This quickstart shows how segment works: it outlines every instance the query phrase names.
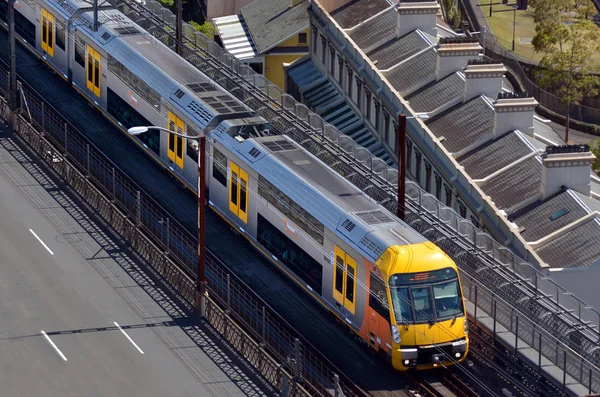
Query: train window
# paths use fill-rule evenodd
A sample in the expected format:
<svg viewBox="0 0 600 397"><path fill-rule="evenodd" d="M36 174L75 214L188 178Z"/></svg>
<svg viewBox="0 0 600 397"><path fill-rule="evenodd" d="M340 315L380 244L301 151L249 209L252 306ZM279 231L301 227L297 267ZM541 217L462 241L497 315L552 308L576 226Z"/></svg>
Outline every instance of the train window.
<svg viewBox="0 0 600 397"><path fill-rule="evenodd" d="M394 311L395 319L397 323L409 323L413 322L413 314L412 307L409 296L407 288L393 288L389 291L391 292L392 300Z"/></svg>
<svg viewBox="0 0 600 397"><path fill-rule="evenodd" d="M81 67L85 68L85 51L86 45L84 41L79 35L77 32L75 35L76 40L75 51L75 60Z"/></svg>
<svg viewBox="0 0 600 397"><path fill-rule="evenodd" d="M14 10L15 18L15 29L16 33L22 37L30 44L35 48L36 47L37 31L36 25L32 23L16 9ZM0 19L7 23L8 23L8 3L5 1L0 1Z"/></svg>
<svg viewBox="0 0 600 397"><path fill-rule="evenodd" d="M160 96L153 90L149 86L113 57L109 55L107 61L108 68L114 75L118 77L129 87L133 88L137 94L143 98L147 102L158 112L160 109Z"/></svg>
<svg viewBox="0 0 600 397"><path fill-rule="evenodd" d="M65 28L63 24L61 23L57 23L56 26L56 36L55 41L56 45L64 51L65 49Z"/></svg>
<svg viewBox="0 0 600 397"><path fill-rule="evenodd" d="M356 275L356 261L339 247L334 245L334 256L335 260L334 269L334 282L333 295L334 299L344 306L347 310L353 314L355 313L355 309L356 283L355 279Z"/></svg>
<svg viewBox="0 0 600 397"><path fill-rule="evenodd" d="M127 102L121 98L113 91L109 88L107 88L107 109L109 114L122 123L125 128L136 126L144 126L151 125L151 123L139 113ZM137 136L144 144L156 154L160 156L160 131L155 129L150 129L145 133Z"/></svg>
<svg viewBox="0 0 600 397"><path fill-rule="evenodd" d="M462 300L460 296L458 280L454 279L440 284L432 285L434 299L435 301L436 315L438 319L446 319L463 315L463 311Z"/></svg>
<svg viewBox="0 0 600 397"><path fill-rule="evenodd" d="M54 56L54 32L55 20L54 16L42 8L42 33L42 50L52 57Z"/></svg>
<svg viewBox="0 0 600 397"><path fill-rule="evenodd" d="M432 304L431 294L430 287L423 287L411 288L411 293L413 301L415 312L415 318L417 322L427 322L434 321L434 316Z"/></svg>
<svg viewBox="0 0 600 397"><path fill-rule="evenodd" d="M244 170L234 163L230 162L229 170L231 183L230 184L230 205L229 203L230 210L244 222L247 223L247 218L248 196L247 192L248 186L248 175Z"/></svg>
<svg viewBox="0 0 600 397"><path fill-rule="evenodd" d="M369 305L373 310L379 314L385 319L389 321L390 317L389 312L389 308L387 296L386 289L384 282L376 276L370 272L370 286Z"/></svg>
<svg viewBox="0 0 600 397"><path fill-rule="evenodd" d="M321 264L313 258L301 248L291 239L273 225L260 214L257 214L257 220L258 242L266 248L282 262L319 295L322 293L322 278L323 268Z"/></svg>
<svg viewBox="0 0 600 397"><path fill-rule="evenodd" d="M184 140L183 138L173 134L168 134L168 158L176 164L180 168L184 168L183 150ZM182 120L178 118L175 114L168 110L168 129L172 131L176 132L180 134L184 134L185 129L185 125Z"/></svg>
<svg viewBox="0 0 600 397"><path fill-rule="evenodd" d="M100 54L88 45L87 48L87 88L91 91L97 96L100 97Z"/></svg>
<svg viewBox="0 0 600 397"><path fill-rule="evenodd" d="M225 155L214 146L213 147L213 167L212 172L213 178L226 187L227 178L226 174L227 170L227 159Z"/></svg>
<svg viewBox="0 0 600 397"><path fill-rule="evenodd" d="M258 183L258 192L260 196L303 230L316 241L323 245L324 225L291 199L284 193L266 179L259 174Z"/></svg>
<svg viewBox="0 0 600 397"><path fill-rule="evenodd" d="M187 139L187 148L186 153L188 157L197 163L199 154L198 151L198 142L197 140Z"/></svg>

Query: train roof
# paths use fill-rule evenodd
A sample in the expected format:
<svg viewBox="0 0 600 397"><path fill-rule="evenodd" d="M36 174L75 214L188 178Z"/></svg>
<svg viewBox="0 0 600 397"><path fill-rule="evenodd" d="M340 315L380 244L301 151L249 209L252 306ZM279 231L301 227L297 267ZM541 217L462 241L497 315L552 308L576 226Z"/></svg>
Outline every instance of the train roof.
<svg viewBox="0 0 600 397"><path fill-rule="evenodd" d="M231 132L236 130L220 127L208 134L233 152L237 152L239 157L245 161L248 166L270 182L329 229L342 237L366 257L374 261L391 245L404 245L424 242L426 239L373 200L306 150L284 136L269 136L244 139Z"/></svg>
<svg viewBox="0 0 600 397"><path fill-rule="evenodd" d="M85 11L75 20L71 22L71 27L76 28L88 38L93 40L95 45L115 59L164 99L175 105L202 129L210 125L215 126L225 119L247 117L255 114L252 110L217 84L195 67L175 53L168 47L116 9L99 11L99 28L95 33L92 29L93 11ZM81 9L90 9L90 3L83 0L45 0L67 21Z"/></svg>

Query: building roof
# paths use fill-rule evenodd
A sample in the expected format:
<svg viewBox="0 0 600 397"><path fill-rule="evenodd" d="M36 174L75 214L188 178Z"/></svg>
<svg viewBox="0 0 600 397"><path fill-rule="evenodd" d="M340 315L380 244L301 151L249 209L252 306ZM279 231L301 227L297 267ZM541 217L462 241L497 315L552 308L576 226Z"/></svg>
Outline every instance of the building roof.
<svg viewBox="0 0 600 397"><path fill-rule="evenodd" d="M460 103L441 113L426 121L426 123L437 138L444 137L442 143L447 150L453 153L458 152L477 141L492 133L494 125L494 119L495 115L494 110L489 100L482 96L478 96L464 103Z"/></svg>
<svg viewBox="0 0 600 397"><path fill-rule="evenodd" d="M588 214L589 210L573 191L569 190L564 190L544 200L539 200L524 208L509 218L519 226L520 232L524 239L529 242L534 242L572 223Z"/></svg>
<svg viewBox="0 0 600 397"><path fill-rule="evenodd" d="M308 27L309 20L306 8L309 0L304 0L296 6L291 6L291 0L256 0L241 9L240 13L246 25L258 53L262 53L266 51Z"/></svg>
<svg viewBox="0 0 600 397"><path fill-rule="evenodd" d="M433 44L429 39L430 36L424 34L418 30L416 30L407 34L400 38L395 37L381 46L373 50L366 55L374 62L377 62L377 67L381 70L387 69L398 63L398 59L405 59L412 56Z"/></svg>
<svg viewBox="0 0 600 397"><path fill-rule="evenodd" d="M502 210L508 210L539 193L540 193L541 175L541 170L542 166L540 157L533 157L514 166L488 180L480 185L481 189L490 196L498 208Z"/></svg>
<svg viewBox="0 0 600 397"><path fill-rule="evenodd" d="M361 25L354 28L348 33L352 39L361 49L365 49L375 44L385 37L392 37L396 31L396 27L397 13L393 5L367 21L364 21Z"/></svg>
<svg viewBox="0 0 600 397"><path fill-rule="evenodd" d="M331 15L333 18L343 29L350 28L357 25L366 19L366 16L372 16L385 9L390 6L389 2L385 0L353 0L332 12Z"/></svg>
<svg viewBox="0 0 600 397"><path fill-rule="evenodd" d="M458 162L473 179L482 179L490 175L494 172L529 154L534 150L522 134L517 131L511 131L478 147L471 151L457 158Z"/></svg>
<svg viewBox="0 0 600 397"><path fill-rule="evenodd" d="M393 87L402 95L406 95L427 84L436 79L436 62L437 52L433 47L407 59L389 71L384 73L384 75Z"/></svg>
<svg viewBox="0 0 600 397"><path fill-rule="evenodd" d="M256 57L258 54L246 25L241 15L231 15L213 19L213 23L218 31L222 43L226 50L240 60L250 59Z"/></svg>
<svg viewBox="0 0 600 397"><path fill-rule="evenodd" d="M464 95L465 79L463 73L456 72L440 80L432 82L414 93L406 96L405 98L409 103L412 109L419 113L422 112L426 113L431 112L456 99Z"/></svg>
<svg viewBox="0 0 600 397"><path fill-rule="evenodd" d="M534 251L546 262L555 265L552 267L563 268L578 268L590 266L597 262L600 257L600 244L590 244L590 239L600 236L600 219L594 218L578 226L559 236Z"/></svg>

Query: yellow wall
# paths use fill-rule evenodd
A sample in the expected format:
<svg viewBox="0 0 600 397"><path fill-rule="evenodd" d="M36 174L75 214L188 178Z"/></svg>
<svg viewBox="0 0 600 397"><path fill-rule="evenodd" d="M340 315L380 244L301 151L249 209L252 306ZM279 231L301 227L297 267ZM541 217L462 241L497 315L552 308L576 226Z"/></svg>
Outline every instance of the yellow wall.
<svg viewBox="0 0 600 397"><path fill-rule="evenodd" d="M285 90L285 75L283 69L283 64L291 63L305 55L307 51L297 52L291 49L290 53L286 54L279 53L277 54L265 54L264 69L265 77L274 84L278 86L281 90ZM308 28L302 32L307 34L307 39L306 43L299 43L298 40L299 35L297 34L277 45L276 48L285 47L289 48L292 47L309 47L310 37L309 30Z"/></svg>

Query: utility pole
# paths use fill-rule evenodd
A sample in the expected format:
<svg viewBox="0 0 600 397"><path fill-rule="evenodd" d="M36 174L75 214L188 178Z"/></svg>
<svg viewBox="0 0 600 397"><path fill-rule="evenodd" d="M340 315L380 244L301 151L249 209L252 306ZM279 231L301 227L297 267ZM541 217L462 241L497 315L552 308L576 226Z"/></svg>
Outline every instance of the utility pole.
<svg viewBox="0 0 600 397"><path fill-rule="evenodd" d="M397 146L398 168L398 192L397 215L401 220L405 220L405 194L406 172L406 114L400 114L399 117Z"/></svg>
<svg viewBox="0 0 600 397"><path fill-rule="evenodd" d="M183 5L182 7L183 0L176 0L177 3L176 6L176 53L183 57L183 48L182 31L182 11Z"/></svg>
<svg viewBox="0 0 600 397"><path fill-rule="evenodd" d="M11 111L11 129L14 128L15 113L18 107L17 97L18 98L17 88L16 65L15 31L15 17L14 6L15 0L8 0L8 13L9 53L9 107Z"/></svg>
<svg viewBox="0 0 600 397"><path fill-rule="evenodd" d="M93 0L93 31L96 32L98 31L98 0Z"/></svg>
<svg viewBox="0 0 600 397"><path fill-rule="evenodd" d="M206 306L207 284L205 272L205 192L205 175L206 171L205 162L205 137L203 134L199 136L199 150L198 173L198 262L196 288L196 307L200 314L201 318L206 318Z"/></svg>

